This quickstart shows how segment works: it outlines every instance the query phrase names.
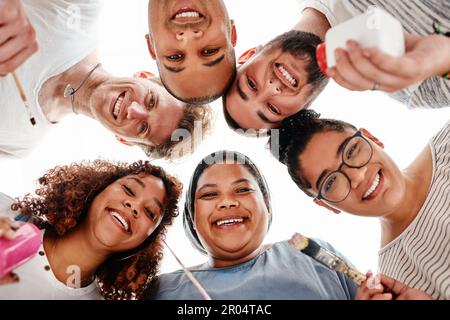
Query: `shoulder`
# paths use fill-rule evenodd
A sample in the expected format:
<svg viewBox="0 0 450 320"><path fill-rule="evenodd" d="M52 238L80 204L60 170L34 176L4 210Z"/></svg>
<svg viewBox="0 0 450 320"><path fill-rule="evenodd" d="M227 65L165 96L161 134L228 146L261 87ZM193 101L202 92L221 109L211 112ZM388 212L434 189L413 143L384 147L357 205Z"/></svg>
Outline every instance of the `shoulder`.
<svg viewBox="0 0 450 320"><path fill-rule="evenodd" d="M353 16L344 4L342 0L297 0L301 8L301 12L307 8L312 8L320 12L325 15L331 26L334 26L342 22L347 20Z"/></svg>

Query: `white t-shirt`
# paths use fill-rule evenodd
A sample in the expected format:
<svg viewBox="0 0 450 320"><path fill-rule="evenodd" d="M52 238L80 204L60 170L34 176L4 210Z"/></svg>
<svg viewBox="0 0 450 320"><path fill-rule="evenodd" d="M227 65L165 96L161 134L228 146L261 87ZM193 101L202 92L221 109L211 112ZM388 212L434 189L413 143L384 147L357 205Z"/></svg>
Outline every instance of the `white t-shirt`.
<svg viewBox="0 0 450 320"><path fill-rule="evenodd" d="M406 32L423 36L433 34L433 22L438 22L446 29L450 29L450 2L439 0L427 0L426 3L422 0L343 0L296 0L300 3L302 12L305 8L313 8L324 14L332 27L360 14L365 12L372 6L378 7L388 12L392 15L402 24L403 28ZM405 104L410 108L433 108L450 107L450 80L446 80L442 77L435 76L427 79L419 83L389 95L393 98Z"/></svg>
<svg viewBox="0 0 450 320"><path fill-rule="evenodd" d="M59 281L54 275L52 271L49 267L49 263L43 245L41 245L37 255L13 271L20 277L20 282L11 284L0 285L0 300L99 300L103 299L96 285L96 281L93 281L89 286L77 289L69 287ZM7 216L13 218L18 214L10 209L13 199L0 192L0 215ZM42 230L42 236L44 236L44 230Z"/></svg>
<svg viewBox="0 0 450 320"><path fill-rule="evenodd" d="M29 0L21 0L28 18L35 29L40 49L15 71L24 88L30 108L36 120L36 125L32 126L30 122L24 105L20 97L12 75L0 78L0 158L13 157L25 157L42 139L49 128L55 125L49 122L43 113L38 101L38 94L44 82L50 78L65 71L97 49L97 24L102 2L98 0L47 0L43 1Z"/></svg>

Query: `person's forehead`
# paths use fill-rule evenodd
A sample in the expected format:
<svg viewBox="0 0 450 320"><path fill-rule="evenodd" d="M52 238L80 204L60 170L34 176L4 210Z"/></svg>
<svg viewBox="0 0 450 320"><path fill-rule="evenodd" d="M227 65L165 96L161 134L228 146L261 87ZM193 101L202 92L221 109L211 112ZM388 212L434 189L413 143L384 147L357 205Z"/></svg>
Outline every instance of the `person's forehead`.
<svg viewBox="0 0 450 320"><path fill-rule="evenodd" d="M312 180L320 175L324 169L333 170L335 165L341 158L337 151L342 143L343 142L354 133L350 130L346 130L342 132L336 131L329 131L317 133L313 135L303 152L299 156L299 158L304 175ZM315 180L310 182L315 184Z"/></svg>
<svg viewBox="0 0 450 320"><path fill-rule="evenodd" d="M222 163L214 164L205 169L201 175L198 182L197 188L201 187L201 184L215 184L219 185L222 184L226 185L239 179L245 179L251 182L255 182L256 180L250 171L243 165L238 163Z"/></svg>

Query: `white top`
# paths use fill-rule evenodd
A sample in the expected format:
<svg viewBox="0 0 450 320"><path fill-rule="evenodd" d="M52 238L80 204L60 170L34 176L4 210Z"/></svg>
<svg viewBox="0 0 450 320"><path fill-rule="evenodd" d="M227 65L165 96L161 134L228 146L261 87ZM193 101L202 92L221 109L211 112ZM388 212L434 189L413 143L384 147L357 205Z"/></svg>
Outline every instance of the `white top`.
<svg viewBox="0 0 450 320"><path fill-rule="evenodd" d="M67 286L56 278L49 267L49 263L42 244L37 255L13 271L20 277L20 282L16 283L4 285L0 285L0 300L99 300L103 298L96 286L96 281L94 281L87 287L75 289ZM13 218L18 214L10 209L13 199L0 192L0 215L6 215ZM41 234L44 235L44 229Z"/></svg>
<svg viewBox="0 0 450 320"><path fill-rule="evenodd" d="M379 252L379 264L380 272L407 284L412 287L420 289L426 292L436 299L450 299L450 174L450 121L432 140L430 146L432 151L433 173L431 183L427 197L422 207L413 221L399 236L384 247Z"/></svg>
<svg viewBox="0 0 450 320"><path fill-rule="evenodd" d="M97 38L96 29L101 6L100 0L47 0L43 1L29 0L22 0L26 14L35 29L40 49L15 72L24 88L30 108L36 120L36 125L32 126L30 122L24 105L17 89L12 75L0 79L0 158L13 157L23 157L31 151L45 135L49 128L54 126L45 117L38 102L38 94L44 82L50 78L65 71L93 52L97 46Z"/></svg>
<svg viewBox="0 0 450 320"><path fill-rule="evenodd" d="M409 33L421 35L429 35L434 33L433 26L433 22L438 22L446 29L450 29L450 5L448 1L436 0L404 0L312 0L296 0L301 4L302 11L306 8L313 8L324 14L332 27L362 13L366 12L369 7L375 6L386 11L396 18L402 25L405 31ZM450 106L450 80L446 80L441 77L432 77L410 87L388 95L405 104L410 108L438 108Z"/></svg>

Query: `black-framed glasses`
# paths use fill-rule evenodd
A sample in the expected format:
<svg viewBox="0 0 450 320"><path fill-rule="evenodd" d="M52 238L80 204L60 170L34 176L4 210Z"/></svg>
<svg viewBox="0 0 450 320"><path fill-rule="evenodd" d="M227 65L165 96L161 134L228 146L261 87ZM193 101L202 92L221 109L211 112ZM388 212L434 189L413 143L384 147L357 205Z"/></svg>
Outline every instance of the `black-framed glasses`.
<svg viewBox="0 0 450 320"><path fill-rule="evenodd" d="M343 146L341 154L341 163L337 170L329 173L321 182L318 188L319 192L316 199L334 203L342 202L347 198L351 190L351 181L347 174L342 171L343 166L345 165L350 168L358 169L363 167L368 164L372 157L373 153L373 149L369 141L363 136L361 131L357 131L353 136L349 137Z"/></svg>

